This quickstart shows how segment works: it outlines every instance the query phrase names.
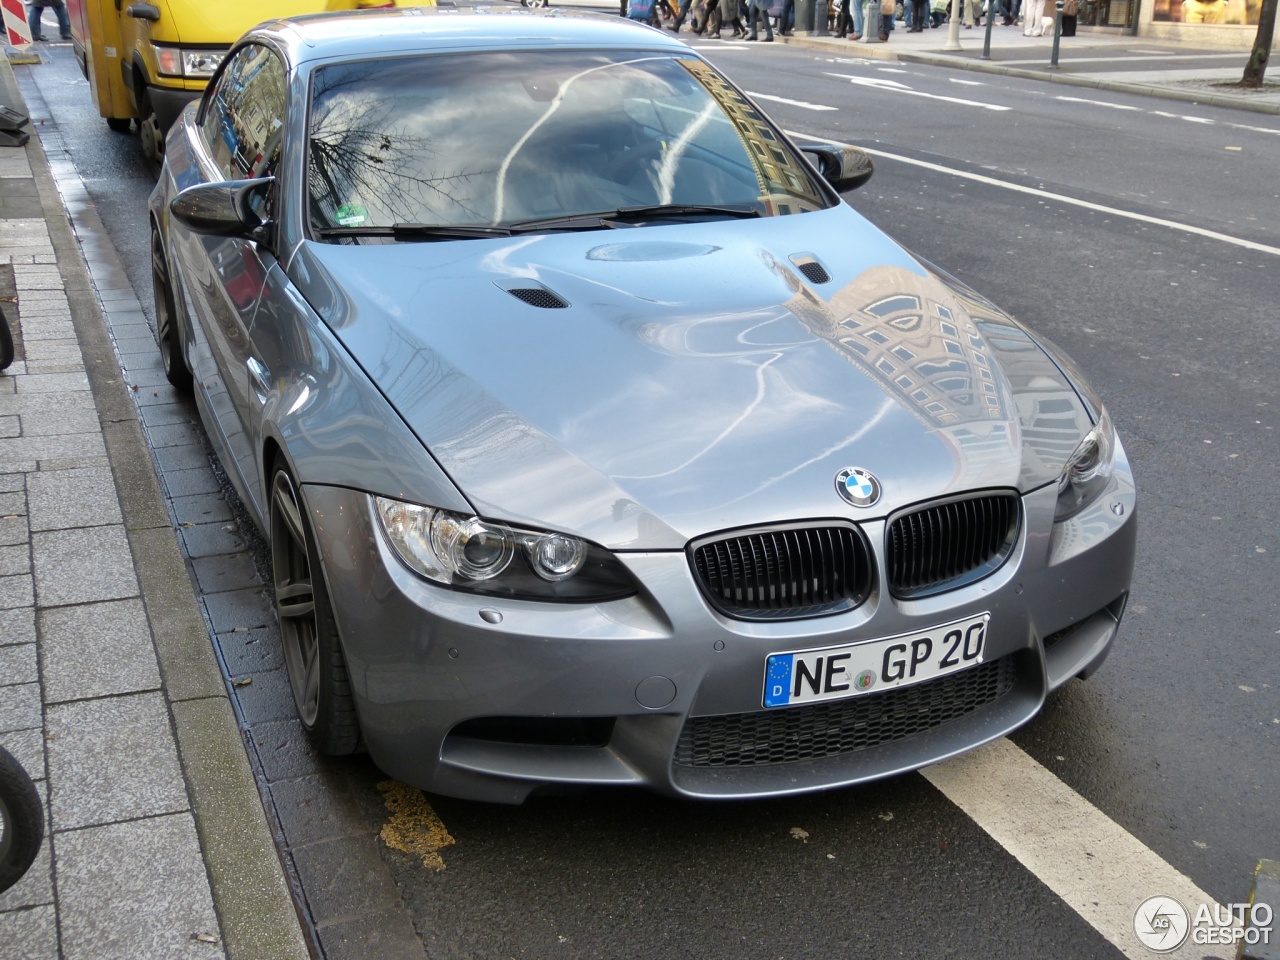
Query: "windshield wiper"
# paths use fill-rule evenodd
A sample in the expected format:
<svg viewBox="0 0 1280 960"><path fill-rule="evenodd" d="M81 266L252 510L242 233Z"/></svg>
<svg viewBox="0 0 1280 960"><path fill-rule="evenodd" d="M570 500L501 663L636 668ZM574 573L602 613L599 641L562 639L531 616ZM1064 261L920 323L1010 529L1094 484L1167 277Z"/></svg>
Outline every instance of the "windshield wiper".
<svg viewBox="0 0 1280 960"><path fill-rule="evenodd" d="M406 223L398 223L391 226L365 226L316 228L315 235L322 238L335 237L389 237L406 240L457 239L468 239L511 236L512 231L504 227L455 225L441 225Z"/></svg>
<svg viewBox="0 0 1280 960"><path fill-rule="evenodd" d="M638 220L710 216L740 218L756 218L762 215L758 208L753 204L725 205L669 204L659 204L619 208L612 216L625 220Z"/></svg>
<svg viewBox="0 0 1280 960"><path fill-rule="evenodd" d="M584 230L633 226L639 223L693 217L701 218L708 217L755 218L762 215L754 205L719 206L715 205L660 204L619 208L613 211L555 217L517 222L510 225L511 233L537 232L544 230Z"/></svg>

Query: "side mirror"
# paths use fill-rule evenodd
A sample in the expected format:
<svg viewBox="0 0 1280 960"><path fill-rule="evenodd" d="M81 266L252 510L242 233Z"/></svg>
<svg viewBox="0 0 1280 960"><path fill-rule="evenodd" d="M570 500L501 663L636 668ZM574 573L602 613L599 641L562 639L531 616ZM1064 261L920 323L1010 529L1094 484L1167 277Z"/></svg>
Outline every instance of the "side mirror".
<svg viewBox="0 0 1280 960"><path fill-rule="evenodd" d="M866 183L874 173L874 164L871 156L859 147L839 147L824 145L807 145L801 148L823 177L839 192L843 192L855 189Z"/></svg>
<svg viewBox="0 0 1280 960"><path fill-rule="evenodd" d="M126 14L133 18L155 22L160 20L161 14L159 8L152 4L147 2L138 2L132 4L126 8ZM116 8L118 11L120 4L117 0Z"/></svg>
<svg viewBox="0 0 1280 960"><path fill-rule="evenodd" d="M239 237L265 243L269 240L270 224L257 211L263 207L267 193L274 183L274 177L256 179L205 183L192 186L179 193L170 204L170 211L173 217L194 232L212 236Z"/></svg>

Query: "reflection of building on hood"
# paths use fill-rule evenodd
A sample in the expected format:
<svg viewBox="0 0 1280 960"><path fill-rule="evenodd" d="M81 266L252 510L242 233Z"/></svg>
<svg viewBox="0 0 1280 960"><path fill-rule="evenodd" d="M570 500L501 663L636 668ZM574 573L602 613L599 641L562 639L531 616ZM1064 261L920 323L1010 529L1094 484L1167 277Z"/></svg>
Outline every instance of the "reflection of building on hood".
<svg viewBox="0 0 1280 960"><path fill-rule="evenodd" d="M880 266L864 272L822 304L801 284L786 307L811 331L876 382L885 393L948 444L957 466L956 485L965 488L967 476L990 475L988 468L1007 458L1009 445L1024 443L1022 477L1039 477L1069 456L1080 437L1079 400L1059 376L1050 380L1042 375L1047 361L1042 351L1022 330L984 304L936 282L923 281L918 271L898 266Z"/></svg>

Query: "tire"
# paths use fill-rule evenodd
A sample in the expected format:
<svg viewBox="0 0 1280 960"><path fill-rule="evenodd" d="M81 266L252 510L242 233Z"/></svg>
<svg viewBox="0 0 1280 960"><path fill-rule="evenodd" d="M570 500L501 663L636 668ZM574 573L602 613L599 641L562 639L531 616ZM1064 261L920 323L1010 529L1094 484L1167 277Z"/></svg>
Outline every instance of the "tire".
<svg viewBox="0 0 1280 960"><path fill-rule="evenodd" d="M161 129L149 91L144 91L138 103L138 125L141 144L144 155L158 166L163 161L164 133Z"/></svg>
<svg viewBox="0 0 1280 960"><path fill-rule="evenodd" d="M193 377L183 352L174 297L165 254L159 231L153 227L151 234L151 251L153 290L160 353L165 374L170 384L183 393L191 394L193 387Z"/></svg>
<svg viewBox="0 0 1280 960"><path fill-rule="evenodd" d="M360 747L360 732L340 640L313 535L296 485L287 468L278 460L272 471L270 510L270 541L273 587L286 669L300 720L318 751L331 755L348 755Z"/></svg>
<svg viewBox="0 0 1280 960"><path fill-rule="evenodd" d="M2 308L0 308L0 370L7 369L13 361L15 353L12 334Z"/></svg>
<svg viewBox="0 0 1280 960"><path fill-rule="evenodd" d="M44 833L44 813L39 794L27 773L8 751L0 746L0 843L0 894L12 887L27 871L38 854Z"/></svg>
<svg viewBox="0 0 1280 960"><path fill-rule="evenodd" d="M132 122L130 118L123 118L107 117L106 122L111 131L119 133L127 133L130 131Z"/></svg>

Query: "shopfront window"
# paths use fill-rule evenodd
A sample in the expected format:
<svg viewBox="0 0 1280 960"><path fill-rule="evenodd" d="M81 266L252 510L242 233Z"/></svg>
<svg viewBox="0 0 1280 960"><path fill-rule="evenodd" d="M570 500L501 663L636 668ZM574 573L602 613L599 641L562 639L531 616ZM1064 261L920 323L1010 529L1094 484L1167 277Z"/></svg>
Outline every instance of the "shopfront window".
<svg viewBox="0 0 1280 960"><path fill-rule="evenodd" d="M1262 0L1154 0L1153 17L1154 22L1162 22L1251 25L1256 26L1259 21Z"/></svg>

